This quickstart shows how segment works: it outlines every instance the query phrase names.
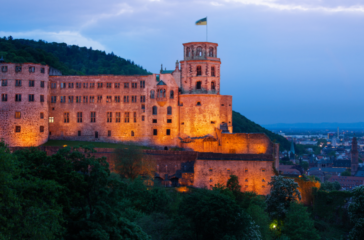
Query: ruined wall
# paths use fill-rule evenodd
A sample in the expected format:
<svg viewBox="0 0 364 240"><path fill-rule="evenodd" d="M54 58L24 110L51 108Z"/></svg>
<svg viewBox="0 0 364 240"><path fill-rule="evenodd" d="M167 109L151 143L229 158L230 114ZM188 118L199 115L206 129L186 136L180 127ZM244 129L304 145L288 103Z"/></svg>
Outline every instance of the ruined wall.
<svg viewBox="0 0 364 240"><path fill-rule="evenodd" d="M124 141L135 141L143 144L167 146L177 146L179 110L178 112L178 87L172 75L168 74L161 74L159 79L165 83L166 97L162 99L157 99L157 83L155 75L143 76L115 76L111 75L91 76L50 76L50 82L56 84L56 88L51 88L50 101L52 96L57 97L56 102L50 104L50 117L54 117L54 122L50 124L50 139L59 139L93 141L115 142ZM96 122L91 122L91 112L96 112ZM168 116L167 111L168 106L172 108L172 114ZM78 113L82 113L82 122L78 122ZM69 113L69 122L65 121L65 113ZM152 110L155 105L158 114L154 115ZM145 88L141 88L141 81L145 81ZM117 122L116 116L120 113L120 122ZM64 96L66 102L61 103L61 96ZM175 92L173 98L169 97L171 91ZM150 97L152 89L154 92L154 98ZM120 102L115 101L115 97L120 97ZM141 102L141 96L145 97L145 102ZM111 112L111 123L107 115ZM128 88L124 88L124 83L128 83ZM94 102L90 102L90 97L94 97ZM115 84L120 84L119 88L115 88ZM73 97L73 102L70 102L69 97ZM124 96L129 100L124 103ZM77 102L76 96L80 98L80 102ZM65 84L65 88L61 88L61 84ZM136 84L136 88L132 88L132 84ZM136 97L135 103L131 98ZM170 135L166 135L169 128ZM155 128L158 134L153 133ZM73 88L68 87L73 83ZM101 82L103 87L98 87ZM76 84L81 84L79 89ZM87 103L83 98L87 97ZM96 132L99 134L96 139ZM111 96L111 101L107 99ZM81 136L78 135L80 130ZM84 84L88 84L86 88ZM91 88L91 84L95 85ZM100 101L97 100L101 97Z"/></svg>
<svg viewBox="0 0 364 240"><path fill-rule="evenodd" d="M228 153L232 151L232 150L237 153L244 154L262 154L273 153L273 147L272 143L268 137L264 134L254 133L243 133L227 134L221 133L221 153Z"/></svg>
<svg viewBox="0 0 364 240"><path fill-rule="evenodd" d="M260 195L265 195L269 194L270 190L268 183L274 174L273 168L272 167L273 161L245 160L201 160L197 159L194 166L194 186L200 188L206 188L210 189L218 183L226 186L226 184L231 175L237 175L241 186L241 191L253 191Z"/></svg>
<svg viewBox="0 0 364 240"><path fill-rule="evenodd" d="M180 130L182 138L189 137L202 137L207 135L216 136L215 132L215 128L220 128L220 124L224 122L226 123L231 122L232 124L232 118L231 114L227 114L228 111L232 112L231 96L212 95L202 94L188 94L184 95L180 95Z"/></svg>
<svg viewBox="0 0 364 240"><path fill-rule="evenodd" d="M7 63L0 63L0 138L4 140L9 146L37 146L45 143L48 139L48 105L47 101L48 95L48 66L44 65L28 63L21 64ZM16 95L21 95L21 101L16 101ZM16 71L16 67L21 67L21 71ZM43 96L44 102L41 102L41 96ZM28 95L32 96L30 101ZM17 79L19 86L16 86ZM19 132L15 132L17 127Z"/></svg>

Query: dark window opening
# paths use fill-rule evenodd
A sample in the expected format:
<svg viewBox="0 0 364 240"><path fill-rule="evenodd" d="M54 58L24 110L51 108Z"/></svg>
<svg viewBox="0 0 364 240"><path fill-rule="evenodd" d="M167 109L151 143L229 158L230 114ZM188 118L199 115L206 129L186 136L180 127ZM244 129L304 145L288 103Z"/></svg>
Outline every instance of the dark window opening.
<svg viewBox="0 0 364 240"><path fill-rule="evenodd" d="M41 88L44 88L45 84L44 80L43 82L42 80L40 83Z"/></svg>
<svg viewBox="0 0 364 240"><path fill-rule="evenodd" d="M34 94L29 94L28 96L29 102L34 102Z"/></svg>
<svg viewBox="0 0 364 240"><path fill-rule="evenodd" d="M2 94L2 101L5 102L7 101L7 94Z"/></svg>
<svg viewBox="0 0 364 240"><path fill-rule="evenodd" d="M81 131L78 131L78 136L81 136Z"/></svg>
<svg viewBox="0 0 364 240"><path fill-rule="evenodd" d="M174 99L174 91L172 89L170 92L170 99Z"/></svg>
<svg viewBox="0 0 364 240"><path fill-rule="evenodd" d="M111 137L111 130L108 130L108 137Z"/></svg>
<svg viewBox="0 0 364 240"><path fill-rule="evenodd" d="M153 123L157 123L157 119L153 119L152 121Z"/></svg>
<svg viewBox="0 0 364 240"><path fill-rule="evenodd" d="M168 150L168 147L166 146L165 145L164 150Z"/></svg>
<svg viewBox="0 0 364 240"><path fill-rule="evenodd" d="M16 126L15 128L15 132L21 132L21 126Z"/></svg>
<svg viewBox="0 0 364 240"><path fill-rule="evenodd" d="M201 106L201 102L197 102L196 106Z"/></svg>
<svg viewBox="0 0 364 240"><path fill-rule="evenodd" d="M131 136L134 136L134 131L131 131Z"/></svg>
<svg viewBox="0 0 364 240"><path fill-rule="evenodd" d="M196 89L201 89L202 83L203 82L199 81L196 83Z"/></svg>
<svg viewBox="0 0 364 240"><path fill-rule="evenodd" d="M201 76L202 75L202 71L201 66L197 66L196 70L197 72L197 76Z"/></svg>
<svg viewBox="0 0 364 240"><path fill-rule="evenodd" d="M172 108L173 107L169 106L167 108L167 115L172 115Z"/></svg>
<svg viewBox="0 0 364 240"><path fill-rule="evenodd" d="M211 82L211 90L215 90L217 88L215 86L215 82Z"/></svg>
<svg viewBox="0 0 364 240"><path fill-rule="evenodd" d="M153 106L152 110L152 114L155 115L157 115L157 107L155 106Z"/></svg>
<svg viewBox="0 0 364 240"><path fill-rule="evenodd" d="M153 135L157 135L157 129L153 129Z"/></svg>
<svg viewBox="0 0 364 240"><path fill-rule="evenodd" d="M95 138L98 138L98 133L99 132L95 131Z"/></svg>
<svg viewBox="0 0 364 240"><path fill-rule="evenodd" d="M41 68L41 73L45 73L45 68Z"/></svg>
<svg viewBox="0 0 364 240"><path fill-rule="evenodd" d="M184 122L182 122L181 125L184 125Z"/></svg>
<svg viewBox="0 0 364 240"><path fill-rule="evenodd" d="M166 135L170 135L170 129L167 129L166 131Z"/></svg>
<svg viewBox="0 0 364 240"><path fill-rule="evenodd" d="M215 124L216 122L215 121L211 121L211 124Z"/></svg>
<svg viewBox="0 0 364 240"><path fill-rule="evenodd" d="M35 81L33 80L29 80L29 87L34 87L34 85Z"/></svg>
<svg viewBox="0 0 364 240"><path fill-rule="evenodd" d="M215 77L215 67L211 67L211 76Z"/></svg>
<svg viewBox="0 0 364 240"><path fill-rule="evenodd" d="M40 126L40 132L43 133L44 131L44 126Z"/></svg>
<svg viewBox="0 0 364 240"><path fill-rule="evenodd" d="M167 119L167 123L172 123L172 119Z"/></svg>

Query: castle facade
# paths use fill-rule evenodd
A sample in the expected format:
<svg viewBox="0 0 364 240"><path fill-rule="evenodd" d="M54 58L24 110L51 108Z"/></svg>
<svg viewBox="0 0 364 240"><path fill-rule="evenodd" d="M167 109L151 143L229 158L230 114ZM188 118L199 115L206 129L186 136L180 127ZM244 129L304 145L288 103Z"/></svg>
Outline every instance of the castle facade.
<svg viewBox="0 0 364 240"><path fill-rule="evenodd" d="M253 189L251 183L259 194L270 192L265 183L279 166L279 145L272 142L265 134L233 133L232 120L232 96L220 94L220 59L217 54L218 44L209 42L192 42L184 44L183 60L176 63L175 69L170 71L163 70L158 74L139 76L98 75L94 76L63 76L49 66L30 63L21 64L0 62L0 139L4 140L10 147L20 147L39 146L50 139L63 140L114 142L129 141L162 148L179 147L201 153L186 161L185 159L175 160L175 155L169 160L164 159L157 171L157 176L168 182L178 177L178 183L185 186L191 177L191 170L186 170L187 162L193 162L193 185L200 187L208 187L218 183L224 184L228 178L233 173L244 179L246 189Z"/></svg>

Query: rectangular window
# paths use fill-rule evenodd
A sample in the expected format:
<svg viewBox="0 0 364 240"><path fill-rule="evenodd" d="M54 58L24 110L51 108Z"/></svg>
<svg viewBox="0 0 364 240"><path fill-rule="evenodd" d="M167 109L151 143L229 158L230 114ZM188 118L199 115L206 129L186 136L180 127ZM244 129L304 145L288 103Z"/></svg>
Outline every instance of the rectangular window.
<svg viewBox="0 0 364 240"><path fill-rule="evenodd" d="M82 99L81 101L81 96L76 96L76 103L81 103Z"/></svg>
<svg viewBox="0 0 364 240"><path fill-rule="evenodd" d="M2 94L2 100L3 102L7 102L7 94Z"/></svg>
<svg viewBox="0 0 364 240"><path fill-rule="evenodd" d="M133 115L134 115L134 122L137 122L137 113L135 111Z"/></svg>
<svg viewBox="0 0 364 240"><path fill-rule="evenodd" d="M15 119L20 119L21 117L21 112L15 112Z"/></svg>
<svg viewBox="0 0 364 240"><path fill-rule="evenodd" d="M33 80L29 80L29 87L34 87L34 85L35 81Z"/></svg>
<svg viewBox="0 0 364 240"><path fill-rule="evenodd" d="M43 133L44 131L44 126L40 126L40 132Z"/></svg>
<svg viewBox="0 0 364 240"><path fill-rule="evenodd" d="M45 68L41 68L41 73L45 73Z"/></svg>
<svg viewBox="0 0 364 240"><path fill-rule="evenodd" d="M15 128L15 132L21 132L21 127L20 126L16 126Z"/></svg>
<svg viewBox="0 0 364 240"><path fill-rule="evenodd" d="M137 88L137 83L132 83L132 88Z"/></svg>
<svg viewBox="0 0 364 240"><path fill-rule="evenodd" d="M115 122L120 123L121 119L121 113L120 112L116 112L116 117Z"/></svg>
<svg viewBox="0 0 364 240"><path fill-rule="evenodd" d="M143 114L142 119L142 121L145 121L145 116Z"/></svg>
<svg viewBox="0 0 364 240"><path fill-rule="evenodd" d="M91 112L91 121L92 123L96 122L96 112Z"/></svg>
<svg viewBox="0 0 364 240"><path fill-rule="evenodd" d="M107 112L107 122L110 123L112 122L112 112Z"/></svg>
<svg viewBox="0 0 364 240"><path fill-rule="evenodd" d="M1 72L7 72L8 68L7 66L2 66L1 70L3 71Z"/></svg>
<svg viewBox="0 0 364 240"><path fill-rule="evenodd" d="M94 96L90 96L89 99L90 99L90 103L94 103Z"/></svg>
<svg viewBox="0 0 364 240"><path fill-rule="evenodd" d="M69 123L69 112L64 112L64 123Z"/></svg>
<svg viewBox="0 0 364 240"><path fill-rule="evenodd" d="M42 111L40 114L40 119L44 119L44 113Z"/></svg>
<svg viewBox="0 0 364 240"><path fill-rule="evenodd" d="M45 82L43 81L40 82L40 87L43 88L45 87Z"/></svg>
<svg viewBox="0 0 364 240"><path fill-rule="evenodd" d="M34 94L29 94L28 96L29 102L34 102Z"/></svg>
<svg viewBox="0 0 364 240"><path fill-rule="evenodd" d="M56 103L57 96L51 96L51 103Z"/></svg>
<svg viewBox="0 0 364 240"><path fill-rule="evenodd" d="M166 129L166 135L170 135L170 129Z"/></svg>
<svg viewBox="0 0 364 240"><path fill-rule="evenodd" d="M124 88L129 88L129 83L124 83Z"/></svg>
<svg viewBox="0 0 364 240"><path fill-rule="evenodd" d="M98 88L102 88L103 87L103 83L98 83Z"/></svg>
<svg viewBox="0 0 364 240"><path fill-rule="evenodd" d="M95 88L95 83L90 83L90 88Z"/></svg>
<svg viewBox="0 0 364 240"><path fill-rule="evenodd" d="M49 117L49 123L54 123L54 117Z"/></svg>
<svg viewBox="0 0 364 240"><path fill-rule="evenodd" d="M101 103L102 101L102 95L98 95L97 98L97 103Z"/></svg>
<svg viewBox="0 0 364 240"><path fill-rule="evenodd" d="M145 104L142 104L141 106L142 112L145 112Z"/></svg>
<svg viewBox="0 0 364 240"><path fill-rule="evenodd" d="M57 83L52 82L51 84L51 88L54 89L57 87Z"/></svg>
<svg viewBox="0 0 364 240"><path fill-rule="evenodd" d="M65 103L66 101L66 97L64 96L60 96L60 101L61 103Z"/></svg>
<svg viewBox="0 0 364 240"><path fill-rule="evenodd" d="M73 96L68 96L68 103L73 103Z"/></svg>
<svg viewBox="0 0 364 240"><path fill-rule="evenodd" d="M125 112L125 123L129 123L129 112Z"/></svg>
<svg viewBox="0 0 364 240"><path fill-rule="evenodd" d="M107 96L106 99L106 103L112 103L112 96Z"/></svg>
<svg viewBox="0 0 364 240"><path fill-rule="evenodd" d="M106 83L106 88L111 88L112 87L112 83Z"/></svg>
<svg viewBox="0 0 364 240"><path fill-rule="evenodd" d="M88 96L83 96L83 103L88 103Z"/></svg>
<svg viewBox="0 0 364 240"><path fill-rule="evenodd" d="M40 95L40 102L44 102L44 95Z"/></svg>
<svg viewBox="0 0 364 240"><path fill-rule="evenodd" d="M22 68L21 66L16 66L15 68L15 72L21 72Z"/></svg>
<svg viewBox="0 0 364 240"><path fill-rule="evenodd" d="M68 88L74 88L74 83L69 83L68 86Z"/></svg>
<svg viewBox="0 0 364 240"><path fill-rule="evenodd" d="M145 88L145 81L140 81L140 88Z"/></svg>
<svg viewBox="0 0 364 240"><path fill-rule="evenodd" d="M132 103L136 103L137 101L137 96L132 96Z"/></svg>
<svg viewBox="0 0 364 240"><path fill-rule="evenodd" d="M124 96L124 103L128 103L129 101L129 96Z"/></svg>
<svg viewBox="0 0 364 240"><path fill-rule="evenodd" d="M157 129L153 129L153 135L155 135L156 137L157 133Z"/></svg>
<svg viewBox="0 0 364 240"><path fill-rule="evenodd" d="M111 130L108 130L108 137L111 137Z"/></svg>
<svg viewBox="0 0 364 240"><path fill-rule="evenodd" d="M88 83L83 83L83 88L88 88Z"/></svg>
<svg viewBox="0 0 364 240"><path fill-rule="evenodd" d="M157 119L153 119L152 121L153 123L157 123Z"/></svg>
<svg viewBox="0 0 364 240"><path fill-rule="evenodd" d="M115 96L115 102L118 103L120 102L120 96Z"/></svg>
<svg viewBox="0 0 364 240"><path fill-rule="evenodd" d="M76 84L76 88L81 88L81 83L77 82Z"/></svg>
<svg viewBox="0 0 364 240"><path fill-rule="evenodd" d="M115 83L114 87L116 88L120 88L120 83Z"/></svg>
<svg viewBox="0 0 364 240"><path fill-rule="evenodd" d="M2 80L2 84L0 85L4 86L2 87L7 86L7 80Z"/></svg>
<svg viewBox="0 0 364 240"><path fill-rule="evenodd" d="M77 112L77 121L78 123L82 123L82 112Z"/></svg>
<svg viewBox="0 0 364 240"><path fill-rule="evenodd" d="M22 84L22 80L16 80L15 86L18 87L20 87Z"/></svg>
<svg viewBox="0 0 364 240"><path fill-rule="evenodd" d="M60 87L61 89L66 88L66 83L60 83Z"/></svg>
<svg viewBox="0 0 364 240"><path fill-rule="evenodd" d="M172 123L172 119L167 119L167 123Z"/></svg>
<svg viewBox="0 0 364 240"><path fill-rule="evenodd" d="M141 95L143 96L140 96L140 102L143 103L144 103L146 98L145 99L145 95Z"/></svg>
<svg viewBox="0 0 364 240"><path fill-rule="evenodd" d="M35 72L35 67L29 67L29 71L30 73Z"/></svg>
<svg viewBox="0 0 364 240"><path fill-rule="evenodd" d="M81 131L78 131L78 136L81 136Z"/></svg>

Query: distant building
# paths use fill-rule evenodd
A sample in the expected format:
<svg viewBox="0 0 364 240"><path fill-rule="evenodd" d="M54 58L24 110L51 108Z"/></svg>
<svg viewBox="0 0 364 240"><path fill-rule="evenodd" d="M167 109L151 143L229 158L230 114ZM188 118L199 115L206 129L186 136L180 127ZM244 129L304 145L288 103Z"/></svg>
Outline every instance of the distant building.
<svg viewBox="0 0 364 240"><path fill-rule="evenodd" d="M297 176L297 178L300 174L300 173L297 169L293 169L291 168L295 165L281 165L280 164L279 169L280 174L290 176Z"/></svg>
<svg viewBox="0 0 364 240"><path fill-rule="evenodd" d="M354 188L355 187L360 186L364 184L364 177L346 176L333 176L327 181L331 182L335 182L335 181L339 182L342 188L346 190L349 190Z"/></svg>
<svg viewBox="0 0 364 240"><path fill-rule="evenodd" d="M357 138L354 136L352 140L351 157L351 171L354 176L358 170L358 155L357 142Z"/></svg>

